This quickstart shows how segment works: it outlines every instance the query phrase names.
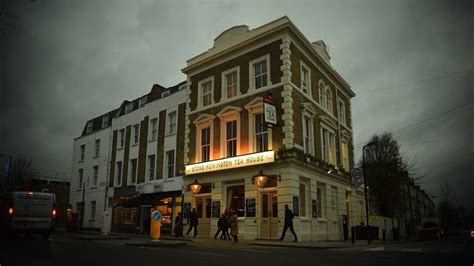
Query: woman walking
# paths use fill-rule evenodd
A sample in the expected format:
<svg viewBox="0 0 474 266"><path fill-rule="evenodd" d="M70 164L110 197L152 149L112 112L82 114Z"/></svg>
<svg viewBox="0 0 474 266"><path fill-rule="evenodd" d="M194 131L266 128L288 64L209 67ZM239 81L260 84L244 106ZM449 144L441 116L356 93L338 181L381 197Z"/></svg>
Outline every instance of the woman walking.
<svg viewBox="0 0 474 266"><path fill-rule="evenodd" d="M183 219L180 211L178 214L178 215L175 220L175 226L174 230L175 234L175 237L184 237L183 234Z"/></svg>

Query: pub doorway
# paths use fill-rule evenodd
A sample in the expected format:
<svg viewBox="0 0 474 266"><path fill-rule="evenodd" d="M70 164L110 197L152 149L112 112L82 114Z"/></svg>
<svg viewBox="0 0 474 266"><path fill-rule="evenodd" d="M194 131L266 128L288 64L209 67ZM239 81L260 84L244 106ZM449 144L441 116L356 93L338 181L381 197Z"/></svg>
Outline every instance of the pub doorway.
<svg viewBox="0 0 474 266"><path fill-rule="evenodd" d="M278 200L277 202L278 197L276 189L271 191L262 191L260 195L261 195L261 217L260 222L261 220L260 227L260 237L263 239L276 239L278 236Z"/></svg>

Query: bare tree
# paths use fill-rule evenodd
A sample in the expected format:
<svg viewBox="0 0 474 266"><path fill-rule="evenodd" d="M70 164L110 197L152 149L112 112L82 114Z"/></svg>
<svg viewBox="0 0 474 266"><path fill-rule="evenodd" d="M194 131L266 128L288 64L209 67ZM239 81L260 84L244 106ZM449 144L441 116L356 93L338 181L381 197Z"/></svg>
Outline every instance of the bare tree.
<svg viewBox="0 0 474 266"><path fill-rule="evenodd" d="M34 171L32 167L32 161L33 160L22 157L17 157L19 158L15 158L12 162L10 180L15 186L21 186L29 183L33 177L34 175Z"/></svg>

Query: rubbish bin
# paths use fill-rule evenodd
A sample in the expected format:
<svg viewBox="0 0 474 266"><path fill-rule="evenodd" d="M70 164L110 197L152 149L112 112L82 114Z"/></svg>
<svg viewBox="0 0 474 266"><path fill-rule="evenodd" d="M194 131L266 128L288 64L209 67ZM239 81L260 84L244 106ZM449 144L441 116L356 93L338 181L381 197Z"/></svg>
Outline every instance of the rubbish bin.
<svg viewBox="0 0 474 266"><path fill-rule="evenodd" d="M102 218L101 231L102 235L107 235L110 233L111 229L111 218L110 211L104 211L102 214Z"/></svg>

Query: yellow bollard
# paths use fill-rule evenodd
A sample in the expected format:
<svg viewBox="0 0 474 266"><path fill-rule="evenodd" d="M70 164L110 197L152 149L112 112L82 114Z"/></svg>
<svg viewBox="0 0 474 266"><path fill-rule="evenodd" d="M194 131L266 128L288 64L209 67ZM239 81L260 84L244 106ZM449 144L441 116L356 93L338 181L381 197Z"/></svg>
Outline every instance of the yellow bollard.
<svg viewBox="0 0 474 266"><path fill-rule="evenodd" d="M162 216L160 212L155 210L151 214L151 223L150 234L153 242L158 242L160 241L161 231L161 222Z"/></svg>

